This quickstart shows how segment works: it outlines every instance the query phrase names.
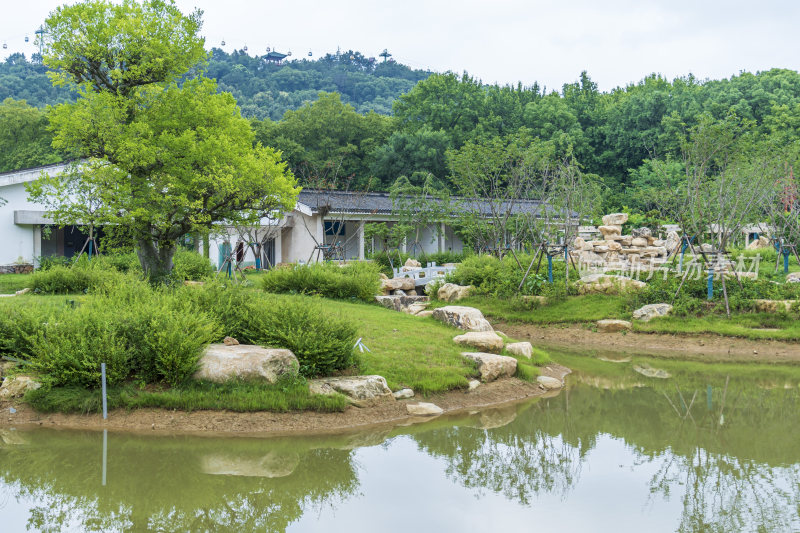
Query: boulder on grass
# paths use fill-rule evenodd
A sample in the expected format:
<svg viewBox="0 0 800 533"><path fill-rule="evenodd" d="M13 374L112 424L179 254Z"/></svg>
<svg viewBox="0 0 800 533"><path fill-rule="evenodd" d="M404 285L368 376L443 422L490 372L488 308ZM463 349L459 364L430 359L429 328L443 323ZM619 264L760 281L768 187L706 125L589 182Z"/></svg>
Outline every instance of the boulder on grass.
<svg viewBox="0 0 800 533"><path fill-rule="evenodd" d="M428 305L429 297L425 296L418 296L384 295L384 296L375 296L376 301L386 308L410 314L415 314L423 310Z"/></svg>
<svg viewBox="0 0 800 533"><path fill-rule="evenodd" d="M471 331L464 334L454 337L453 340L456 344L470 346L484 352L500 353L503 348L503 341L501 337L492 331L479 332Z"/></svg>
<svg viewBox="0 0 800 533"><path fill-rule="evenodd" d="M580 278L580 285L578 289L580 294L617 294L624 291L637 290L644 288L647 285L641 281L622 276L599 274L592 274Z"/></svg>
<svg viewBox="0 0 800 533"><path fill-rule="evenodd" d="M476 362L480 373L481 381L486 382L490 382L502 377L509 377L513 376L517 368L517 360L511 357L487 353L471 352L464 352L461 356Z"/></svg>
<svg viewBox="0 0 800 533"><path fill-rule="evenodd" d="M493 331L491 324L485 319L480 310L471 307L461 306L445 306L434 310L432 316L436 319L446 324L468 331Z"/></svg>
<svg viewBox="0 0 800 533"><path fill-rule="evenodd" d="M756 311L767 313L789 312L795 301L793 300L779 300L757 299L754 302L754 307Z"/></svg>
<svg viewBox="0 0 800 533"><path fill-rule="evenodd" d="M388 386L384 377L376 375L333 377L315 379L309 381L309 389L312 394L317 394L328 395L338 392L356 400L369 400L386 396L392 396L392 391Z"/></svg>
<svg viewBox="0 0 800 533"><path fill-rule="evenodd" d="M508 352L512 354L520 357L524 357L528 359L532 358L533 349L531 343L526 341L527 342L508 343L505 348Z"/></svg>
<svg viewBox="0 0 800 533"><path fill-rule="evenodd" d="M438 289L437 294L438 299L448 302L451 302L459 300L468 296L475 287L469 286L463 286L452 283L446 283Z"/></svg>
<svg viewBox="0 0 800 533"><path fill-rule="evenodd" d="M1 386L0 387L0 398L5 399L18 397L22 397L27 391L39 389L42 385L31 377L19 375L4 378Z"/></svg>
<svg viewBox="0 0 800 533"><path fill-rule="evenodd" d="M596 322L598 332L605 333L610 333L631 330L632 326L630 322L622 320L610 319L604 319Z"/></svg>
<svg viewBox="0 0 800 533"><path fill-rule="evenodd" d="M793 272L786 275L785 281L788 283L800 283L800 272Z"/></svg>
<svg viewBox="0 0 800 533"><path fill-rule="evenodd" d="M399 278L385 279L381 280L382 287L381 287L384 292L398 290L409 291L414 290L416 286L414 278L404 277Z"/></svg>
<svg viewBox="0 0 800 533"><path fill-rule="evenodd" d="M667 316L672 311L673 307L672 305L664 303L657 304L648 304L638 309L633 312L633 318L643 322L647 322L654 318L658 317Z"/></svg>
<svg viewBox="0 0 800 533"><path fill-rule="evenodd" d="M255 380L275 383L282 374L298 375L299 363L295 356L290 350L284 349L267 348L251 345L235 345L213 344L207 347L199 363L199 369L194 375L194 379L221 383L232 379Z"/></svg>
<svg viewBox="0 0 800 533"><path fill-rule="evenodd" d="M412 258L408 258L404 264L404 267L412 269L418 269L422 268L422 267L421 263L417 260Z"/></svg>
<svg viewBox="0 0 800 533"><path fill-rule="evenodd" d="M759 238L754 240L747 245L747 249L749 250L762 249L771 247L770 241L767 237L761 236Z"/></svg>

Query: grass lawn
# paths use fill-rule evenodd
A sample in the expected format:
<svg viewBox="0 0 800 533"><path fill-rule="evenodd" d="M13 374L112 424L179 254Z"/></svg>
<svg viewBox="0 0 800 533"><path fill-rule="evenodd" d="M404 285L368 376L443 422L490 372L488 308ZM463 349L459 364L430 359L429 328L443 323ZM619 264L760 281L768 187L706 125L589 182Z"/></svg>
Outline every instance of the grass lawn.
<svg viewBox="0 0 800 533"><path fill-rule="evenodd" d="M503 299L485 296L477 296L464 299L452 304L436 300L432 303L431 308L441 307L448 305L461 305L479 308L489 321L499 321L516 323L545 324L579 323L592 322L606 318L629 318L631 313L625 309L625 299L617 296L595 295L573 297L534 308L529 304L520 299Z"/></svg>
<svg viewBox="0 0 800 533"><path fill-rule="evenodd" d="M408 387L421 394L444 391L467 386L468 381L478 375L474 365L459 354L467 348L454 344L451 338L464 332L445 325L432 318L423 318L392 311L374 304L356 303L317 298L332 313L338 313L357 324L359 333L370 352L364 352L361 356L361 373L381 375L385 377L390 388L394 390L404 387ZM535 379L539 371L524 358L518 358L519 378ZM532 363L540 365L550 361L545 354L537 354ZM310 298L306 296L292 296L292 298Z"/></svg>
<svg viewBox="0 0 800 533"><path fill-rule="evenodd" d="M770 339L792 341L800 340L800 320L790 315L758 313L739 313L733 314L730 319L724 316L690 317L665 317L652 320L648 323L634 322L634 331L649 333L696 334L707 333L733 337L738 337L757 340L762 339L766 340Z"/></svg>
<svg viewBox="0 0 800 533"><path fill-rule="evenodd" d="M0 294L11 294L29 286L29 280L31 276L30 274L0 274Z"/></svg>

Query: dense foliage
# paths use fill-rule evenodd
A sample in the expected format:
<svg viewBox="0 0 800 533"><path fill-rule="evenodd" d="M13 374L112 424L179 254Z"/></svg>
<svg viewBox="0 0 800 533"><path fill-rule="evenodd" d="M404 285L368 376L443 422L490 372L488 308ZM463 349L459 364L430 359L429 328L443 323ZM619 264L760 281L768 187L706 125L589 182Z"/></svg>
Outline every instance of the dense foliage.
<svg viewBox="0 0 800 533"><path fill-rule="evenodd" d="M100 363L106 363L109 384L117 385L130 381L140 384L159 383L178 385L187 382L195 371L204 347L230 334L244 343L291 349L299 359L301 373L306 376L326 375L352 366L356 363L353 352L356 336L355 327L347 321L324 312L312 301L288 305L277 296L211 282L204 287L153 288L133 275L112 271L114 280L91 288L89 297L73 300L18 303L14 301L0 308L0 354L20 360L41 376L46 384L58 386L70 385L93 388L100 384ZM71 270L87 270L86 266L79 265ZM55 267L49 272L57 272L64 267Z"/></svg>
<svg viewBox="0 0 800 533"><path fill-rule="evenodd" d="M332 263L317 263L306 265L298 265L293 268L278 268L266 272L261 281L263 289L268 292L315 295L339 299L359 299L366 302L372 302L380 290L379 271L378 266L370 263L357 262L342 266Z"/></svg>

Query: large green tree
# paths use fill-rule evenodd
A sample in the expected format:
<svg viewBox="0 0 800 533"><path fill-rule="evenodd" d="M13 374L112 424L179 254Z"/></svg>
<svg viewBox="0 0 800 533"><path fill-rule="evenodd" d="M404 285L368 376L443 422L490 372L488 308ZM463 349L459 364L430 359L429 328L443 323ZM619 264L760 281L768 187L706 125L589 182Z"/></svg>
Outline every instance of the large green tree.
<svg viewBox="0 0 800 533"><path fill-rule="evenodd" d="M199 77L177 85L177 81L206 57L200 36L201 14L198 10L187 16L180 12L172 0L124 1L117 5L103 0L89 0L55 10L45 22L45 64L54 70L53 83L75 87L80 95L76 103L59 105L50 112L55 147L87 157L90 163L80 168L81 176L107 208L97 211L106 214L99 223L125 225L135 238L142 269L155 281L169 275L177 243L184 234L208 230L215 221L237 223L256 219L267 210L292 207L297 196L294 180L275 150L256 144L249 122L242 117L232 95L218 92L215 81ZM31 188L32 196L57 196L60 184L44 180ZM62 196L62 204L52 210L67 209L71 200ZM75 179L66 172L63 179Z"/></svg>
<svg viewBox="0 0 800 533"><path fill-rule="evenodd" d="M24 100L15 100L7 97L0 105L0 162L0 172L33 167L57 162L61 160L61 156L51 147L52 135L47 129L47 119L44 112L28 105Z"/></svg>

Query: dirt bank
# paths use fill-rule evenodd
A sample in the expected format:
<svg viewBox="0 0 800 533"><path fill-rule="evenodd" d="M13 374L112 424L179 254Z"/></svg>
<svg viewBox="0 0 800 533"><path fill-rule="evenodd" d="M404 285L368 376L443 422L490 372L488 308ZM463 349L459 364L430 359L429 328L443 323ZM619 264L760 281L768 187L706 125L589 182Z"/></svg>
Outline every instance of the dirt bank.
<svg viewBox="0 0 800 533"><path fill-rule="evenodd" d="M363 407L349 407L342 413L321 413L308 411L283 413L264 412L242 413L226 411L201 411L187 412L156 409L114 410L105 422L100 415L56 414L41 414L21 402L0 401L0 427L24 427L37 426L70 429L107 429L117 431L202 434L211 435L220 433L246 436L256 435L273 436L319 433L332 433L349 432L378 425L401 425L429 419L409 416L406 410L406 403L421 401L434 403L442 408L446 415L493 406L552 393L543 389L539 385L511 378L480 385L474 392L452 391L442 394L396 401L392 398L373 402ZM562 366L552 364L542 369L542 374L562 379L570 370ZM17 411L11 414L10 407Z"/></svg>
<svg viewBox="0 0 800 533"><path fill-rule="evenodd" d="M507 324L501 323L494 326L513 338L531 341L534 346L556 348L573 351L578 350L591 350L597 352L617 352L689 360L719 362L741 362L786 363L800 364L800 343L766 340L753 340L719 336L710 334L700 335L681 335L638 333L598 333L581 326L551 326L547 327L525 324Z"/></svg>

